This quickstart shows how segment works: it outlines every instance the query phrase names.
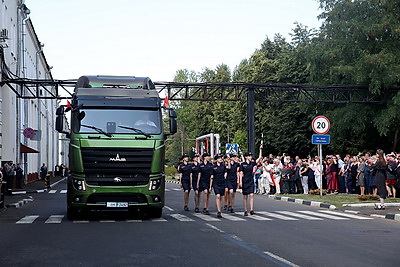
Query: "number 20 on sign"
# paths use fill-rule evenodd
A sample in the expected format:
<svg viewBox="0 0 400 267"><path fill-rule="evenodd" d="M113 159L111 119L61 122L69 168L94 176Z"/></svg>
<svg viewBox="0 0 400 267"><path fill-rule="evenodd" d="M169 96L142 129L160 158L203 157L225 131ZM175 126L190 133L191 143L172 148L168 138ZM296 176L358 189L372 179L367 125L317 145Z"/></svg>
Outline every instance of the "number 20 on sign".
<svg viewBox="0 0 400 267"><path fill-rule="evenodd" d="M330 122L326 117L322 116L316 116L312 122L312 128L315 133L320 134L325 134L329 131L330 127Z"/></svg>

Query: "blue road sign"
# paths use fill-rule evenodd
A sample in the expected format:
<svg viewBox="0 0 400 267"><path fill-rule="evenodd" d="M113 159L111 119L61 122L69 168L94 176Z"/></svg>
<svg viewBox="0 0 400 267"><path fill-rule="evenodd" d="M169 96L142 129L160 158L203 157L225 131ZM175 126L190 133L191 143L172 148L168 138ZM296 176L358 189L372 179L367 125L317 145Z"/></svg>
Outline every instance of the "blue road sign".
<svg viewBox="0 0 400 267"><path fill-rule="evenodd" d="M226 153L238 154L239 150L239 145L237 144L226 144Z"/></svg>
<svg viewBox="0 0 400 267"><path fill-rule="evenodd" d="M330 144L330 135L312 135L312 144Z"/></svg>

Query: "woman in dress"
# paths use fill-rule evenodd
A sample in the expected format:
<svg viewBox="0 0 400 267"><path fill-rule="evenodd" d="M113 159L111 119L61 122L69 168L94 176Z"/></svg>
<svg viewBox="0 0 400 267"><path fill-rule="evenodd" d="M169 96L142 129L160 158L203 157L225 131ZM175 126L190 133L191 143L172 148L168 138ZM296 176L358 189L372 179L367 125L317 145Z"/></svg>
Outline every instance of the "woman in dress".
<svg viewBox="0 0 400 267"><path fill-rule="evenodd" d="M251 215L255 214L254 211L254 189L255 191L254 175L253 170L256 165L256 163L252 160L252 156L253 154L249 152L245 153L245 161L240 165L241 181L242 192L243 196L244 210L244 216L248 216L248 206L247 204L249 199L250 209L250 213Z"/></svg>
<svg viewBox="0 0 400 267"><path fill-rule="evenodd" d="M378 192L380 200L380 204L375 206L376 211L377 210L384 210L385 208L385 203L384 203L387 196L386 181L385 183L386 178L387 162L385 158L384 153L382 149L378 149L376 153L377 158L376 162L372 165L372 168L375 174L375 182L378 189Z"/></svg>
<svg viewBox="0 0 400 267"><path fill-rule="evenodd" d="M223 161L223 156L219 154L214 157L214 158L216 162L214 163L213 168L210 185L210 192L212 187L216 196L217 217L220 218L222 217L221 213L222 203L222 198L224 195L226 183L226 167Z"/></svg>
<svg viewBox="0 0 400 267"><path fill-rule="evenodd" d="M234 213L234 205L235 195L238 185L238 175L239 165L240 167L239 161L237 155L232 155L228 157L227 173L226 186L228 190L228 211L232 213Z"/></svg>
<svg viewBox="0 0 400 267"><path fill-rule="evenodd" d="M366 166L364 157L360 157L359 159L359 163L357 171L358 172L357 177L357 186L361 187L360 188L360 194L363 195L365 194L365 177L364 173L365 169Z"/></svg>
<svg viewBox="0 0 400 267"><path fill-rule="evenodd" d="M178 166L178 172L180 173L179 177L180 187L183 188L184 192L184 209L185 211L189 211L188 205L189 197L189 193L191 189L191 171L192 173L191 164L190 165L188 161L189 161L189 156L186 154L182 154L181 159L182 163Z"/></svg>

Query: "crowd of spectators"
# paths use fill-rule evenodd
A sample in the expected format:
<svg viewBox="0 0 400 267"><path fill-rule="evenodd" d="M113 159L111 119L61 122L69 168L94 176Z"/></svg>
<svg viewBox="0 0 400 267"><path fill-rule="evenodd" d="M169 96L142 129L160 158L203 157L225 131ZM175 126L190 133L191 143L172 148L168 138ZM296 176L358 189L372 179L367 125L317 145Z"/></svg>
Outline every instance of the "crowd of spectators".
<svg viewBox="0 0 400 267"><path fill-rule="evenodd" d="M276 156L271 155L257 160L257 169L255 173L256 193L261 194L308 194L310 190L314 190L320 188L322 182L322 188L327 190L329 194L343 193L364 195L369 194L377 195L377 189L375 179L375 174L371 167L377 160L376 156L369 153L359 154L354 156L348 155L342 158L340 155L329 155L322 159L322 174L321 172L319 156L304 158L302 159L298 156L292 157L288 155ZM398 172L399 172L400 154L392 152L386 158L388 163L386 174L386 186L388 193L388 197L396 197L396 190L400 183Z"/></svg>

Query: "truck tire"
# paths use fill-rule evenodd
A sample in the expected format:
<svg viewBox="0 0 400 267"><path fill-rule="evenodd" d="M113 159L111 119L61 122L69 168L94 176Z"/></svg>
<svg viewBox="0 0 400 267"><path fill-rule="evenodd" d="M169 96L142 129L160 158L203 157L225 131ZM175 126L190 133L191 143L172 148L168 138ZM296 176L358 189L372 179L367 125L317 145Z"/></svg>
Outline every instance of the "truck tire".
<svg viewBox="0 0 400 267"><path fill-rule="evenodd" d="M153 208L149 210L149 214L151 218L161 218L162 216L162 208Z"/></svg>

